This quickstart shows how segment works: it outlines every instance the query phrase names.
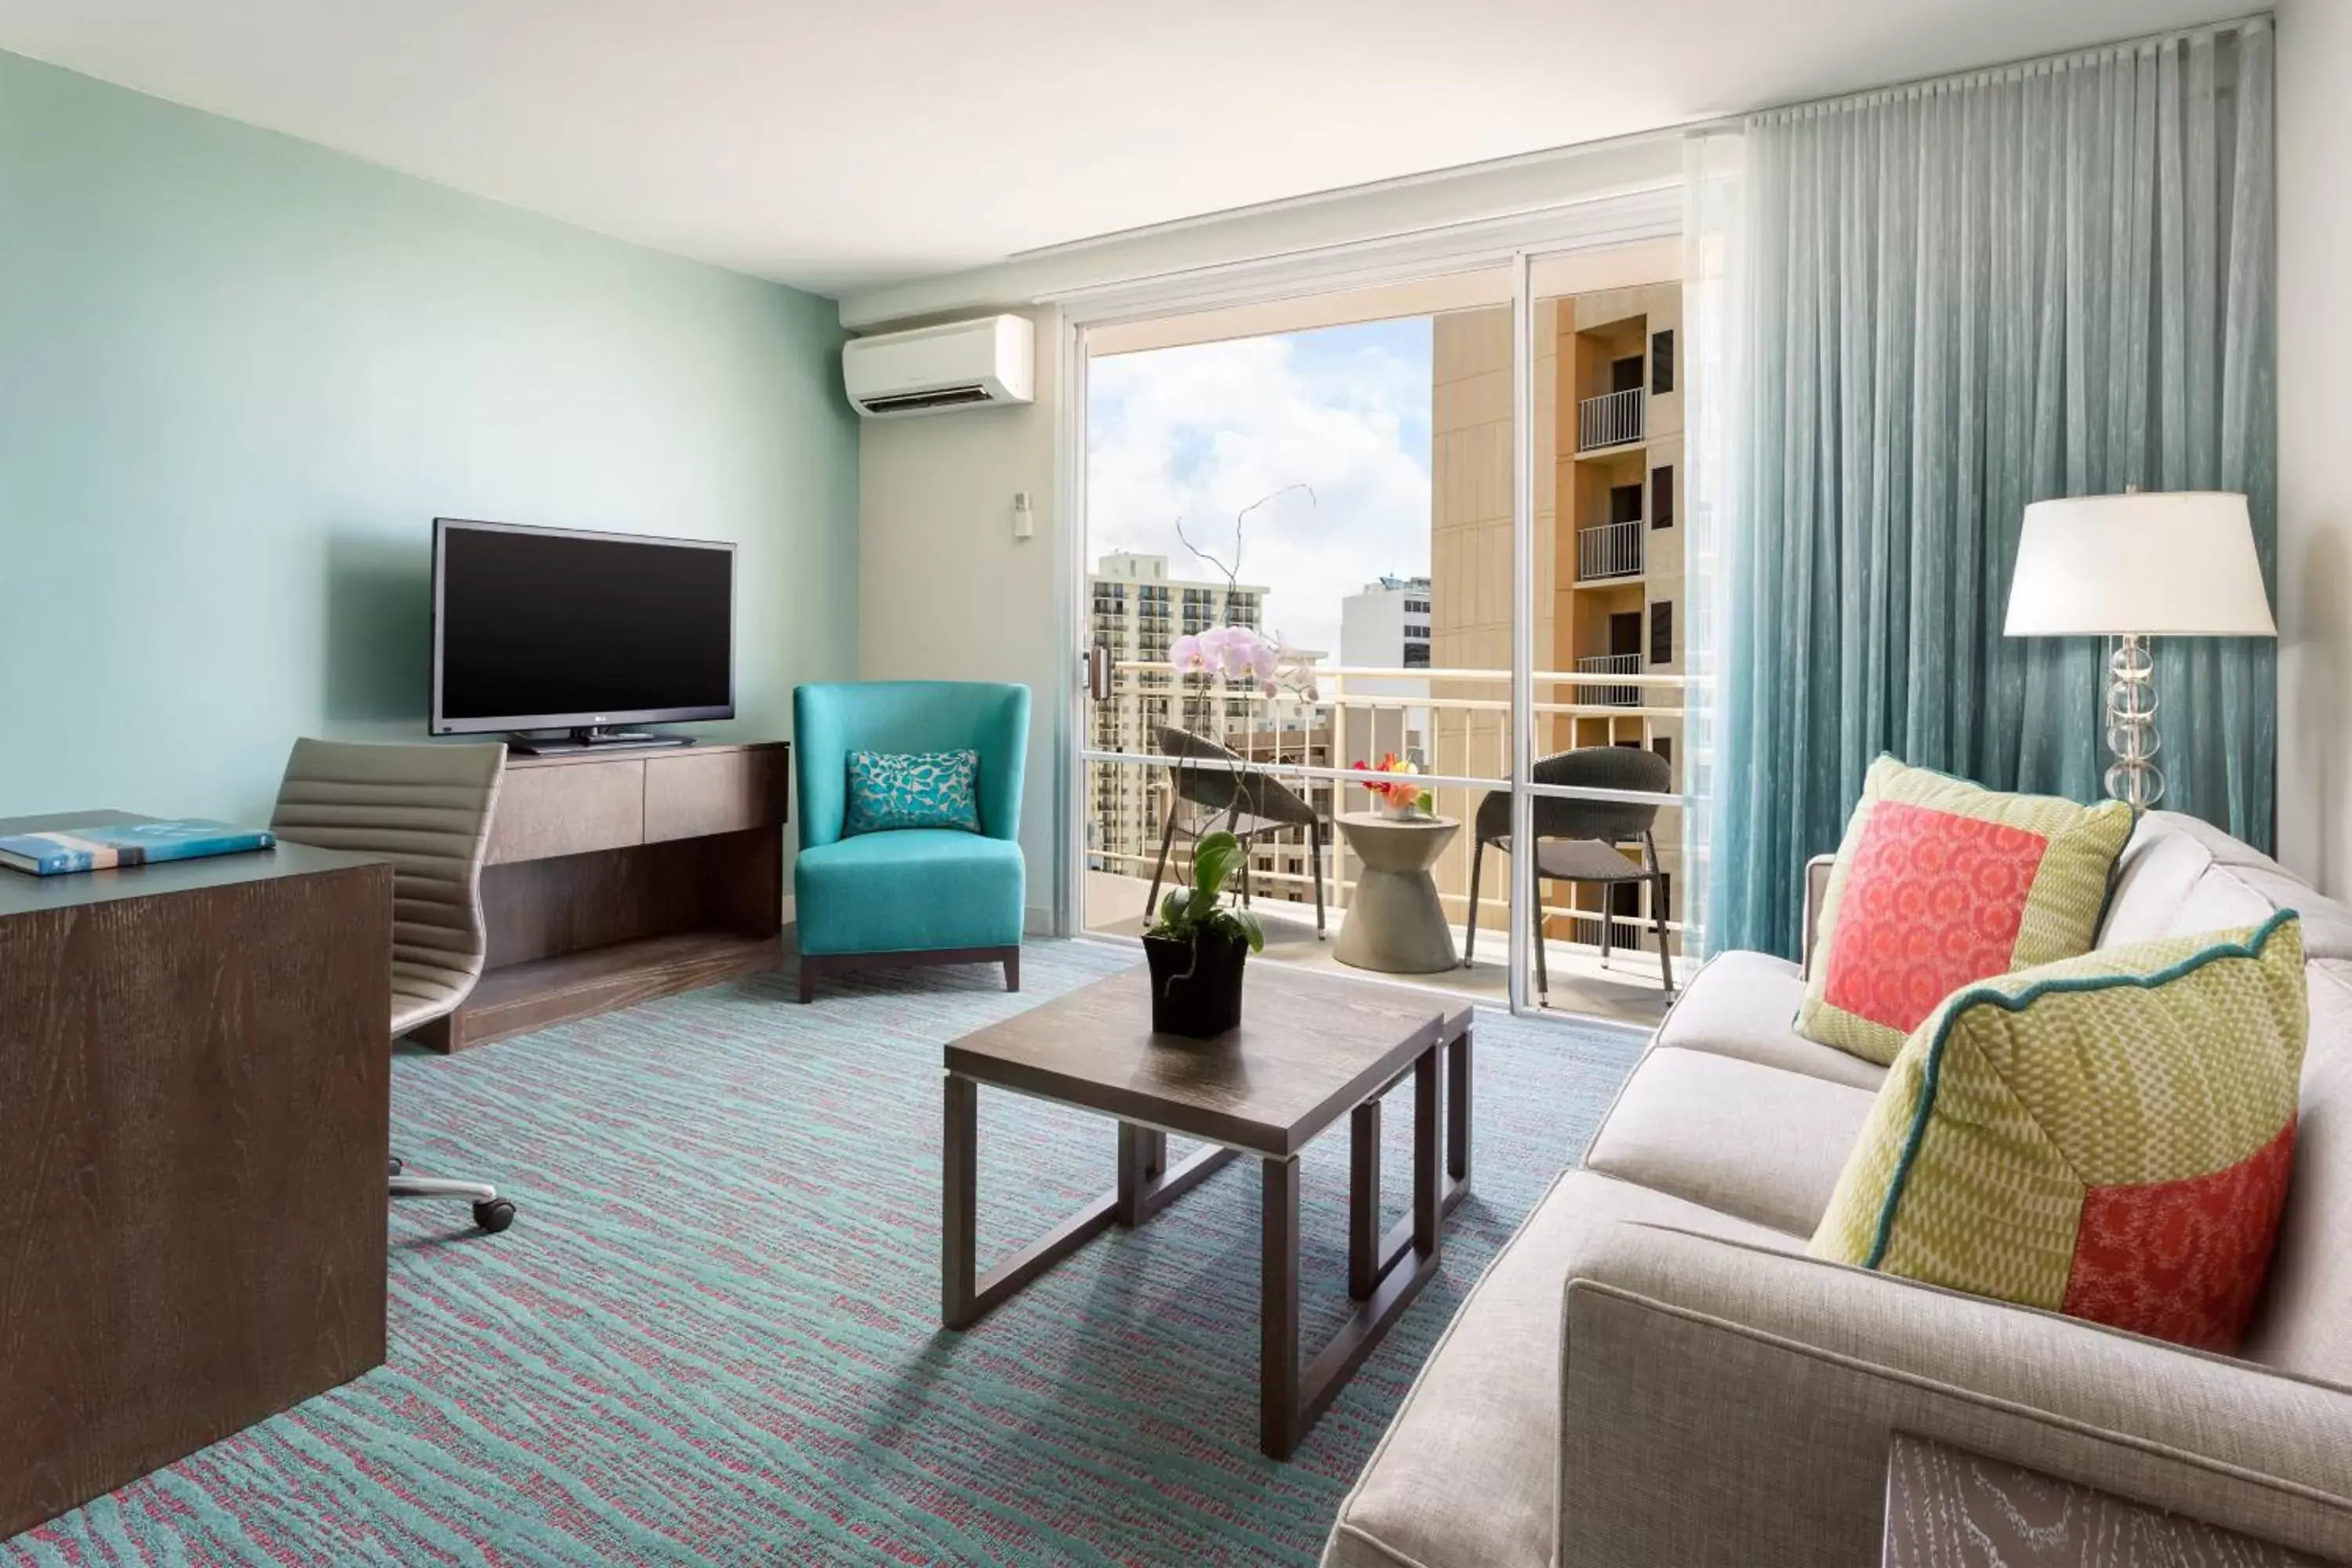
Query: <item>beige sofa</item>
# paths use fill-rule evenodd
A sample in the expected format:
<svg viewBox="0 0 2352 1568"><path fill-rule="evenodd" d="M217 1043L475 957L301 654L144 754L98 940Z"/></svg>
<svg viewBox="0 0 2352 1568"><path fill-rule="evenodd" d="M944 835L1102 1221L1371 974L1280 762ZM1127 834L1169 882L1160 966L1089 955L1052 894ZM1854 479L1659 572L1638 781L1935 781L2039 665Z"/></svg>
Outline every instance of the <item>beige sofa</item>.
<svg viewBox="0 0 2352 1568"><path fill-rule="evenodd" d="M2283 905L2304 914L2311 1016L2294 1184L2265 1302L2241 1360L2202 1354L2061 1317L1808 1259L1802 1254L1884 1070L1790 1032L1803 983L1798 965L1748 952L1720 954L1691 980L1577 1169L1561 1176L1465 1302L1340 1511L1324 1557L1330 1568L1507 1568L1599 1564L1862 1565L1878 1563L1888 1434L1918 1433L2330 1557L2352 1561L2352 909L2316 894L2267 858L2197 820L2154 813L2132 838L2102 928L2101 945L2257 922Z"/></svg>

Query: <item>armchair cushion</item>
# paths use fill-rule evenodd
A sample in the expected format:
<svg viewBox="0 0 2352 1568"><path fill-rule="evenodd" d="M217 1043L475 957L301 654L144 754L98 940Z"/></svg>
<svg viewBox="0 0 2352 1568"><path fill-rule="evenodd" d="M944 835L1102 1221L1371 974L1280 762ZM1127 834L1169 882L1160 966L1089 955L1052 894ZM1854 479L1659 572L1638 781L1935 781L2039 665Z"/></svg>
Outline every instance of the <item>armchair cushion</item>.
<svg viewBox="0 0 2352 1568"><path fill-rule="evenodd" d="M1004 947L1020 943L1024 923L1024 867L1016 843L953 829L913 828L856 836L803 849L795 862L794 878L800 951L810 955Z"/></svg>

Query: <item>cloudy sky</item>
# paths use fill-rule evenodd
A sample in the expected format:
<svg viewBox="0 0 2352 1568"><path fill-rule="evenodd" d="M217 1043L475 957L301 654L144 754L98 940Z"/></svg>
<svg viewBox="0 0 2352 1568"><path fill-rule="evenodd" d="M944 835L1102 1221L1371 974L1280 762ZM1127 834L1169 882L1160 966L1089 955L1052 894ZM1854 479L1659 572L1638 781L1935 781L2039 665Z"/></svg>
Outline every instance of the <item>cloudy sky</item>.
<svg viewBox="0 0 2352 1568"><path fill-rule="evenodd" d="M1297 483L1313 487L1314 499L1295 491L1250 514L1242 543L1240 580L1269 587L1265 624L1299 646L1338 654L1341 600L1383 574L1425 575L1430 568L1431 324L1420 318L1105 357L1089 366L1087 505L1090 562L1120 550L1168 555L1172 577L1217 580L1217 571L1190 554L1174 531L1179 517L1192 541L1231 563L1235 512L1260 498Z"/></svg>

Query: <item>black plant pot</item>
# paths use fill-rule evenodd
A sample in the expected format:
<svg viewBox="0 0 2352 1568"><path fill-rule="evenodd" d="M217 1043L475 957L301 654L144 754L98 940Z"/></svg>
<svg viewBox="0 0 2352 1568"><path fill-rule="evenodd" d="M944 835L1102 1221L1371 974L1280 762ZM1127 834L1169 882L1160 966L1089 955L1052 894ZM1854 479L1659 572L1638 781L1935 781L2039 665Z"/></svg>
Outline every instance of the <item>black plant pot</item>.
<svg viewBox="0 0 2352 1568"><path fill-rule="evenodd" d="M1244 940L1204 934L1192 941L1150 936L1144 938L1151 981L1152 1026L1155 1032L1207 1039L1239 1026L1244 973L1250 948Z"/></svg>

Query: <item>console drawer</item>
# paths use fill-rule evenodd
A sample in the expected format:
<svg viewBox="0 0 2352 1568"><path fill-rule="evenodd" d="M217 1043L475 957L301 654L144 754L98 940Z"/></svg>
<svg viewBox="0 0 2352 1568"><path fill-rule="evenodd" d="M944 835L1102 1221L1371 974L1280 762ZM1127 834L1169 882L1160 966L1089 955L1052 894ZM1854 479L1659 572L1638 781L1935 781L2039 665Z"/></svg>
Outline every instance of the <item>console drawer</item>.
<svg viewBox="0 0 2352 1568"><path fill-rule="evenodd" d="M648 842L724 834L780 824L785 820L788 788L787 747L773 744L646 759L644 805L644 839Z"/></svg>
<svg viewBox="0 0 2352 1568"><path fill-rule="evenodd" d="M601 759L541 765L518 765L511 758L503 774L487 858L490 864L538 859L625 847L645 841L646 760Z"/></svg>

